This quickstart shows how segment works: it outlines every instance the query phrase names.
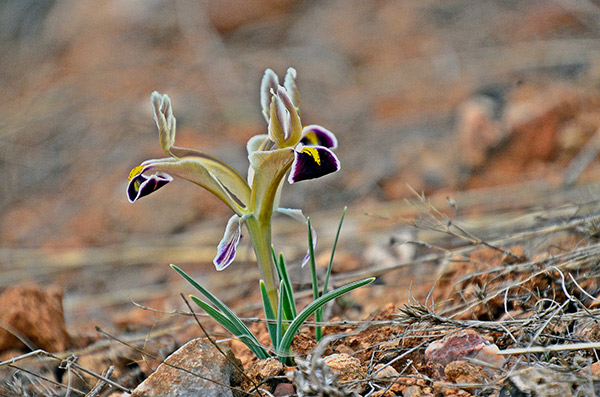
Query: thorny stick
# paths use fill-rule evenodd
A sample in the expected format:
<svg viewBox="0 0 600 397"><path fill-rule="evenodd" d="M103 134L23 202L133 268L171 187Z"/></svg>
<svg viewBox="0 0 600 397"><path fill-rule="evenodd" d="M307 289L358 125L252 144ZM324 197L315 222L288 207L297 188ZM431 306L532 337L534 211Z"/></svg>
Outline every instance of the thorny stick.
<svg viewBox="0 0 600 397"><path fill-rule="evenodd" d="M85 396L87 394L84 392L74 388L55 381L46 377L42 375L21 367L17 366L13 364L8 364L7 366L29 374L33 376L41 379L54 385L62 388L66 388L68 391L71 390L81 395Z"/></svg>
<svg viewBox="0 0 600 397"><path fill-rule="evenodd" d="M417 198L423 207L424 211L428 214L435 224L432 226L422 225L418 225L413 221L412 226L427 228L431 230L447 233L453 236L457 237L466 241L473 245L482 245L495 250L503 254L512 258L515 262L520 263L524 261L524 258L517 256L511 252L483 240L474 235L463 228L455 224L451 218L444 214L435 207L424 194L419 194L409 185L408 187ZM452 228L456 228L460 233L453 232ZM414 204L418 210L419 208Z"/></svg>
<svg viewBox="0 0 600 397"><path fill-rule="evenodd" d="M565 344L561 344L549 346L534 346L519 348L511 348L499 351L498 354L505 355L513 355L533 353L545 353L563 351L589 350L592 349L600 349L600 342L593 342L591 343L583 343Z"/></svg>
<svg viewBox="0 0 600 397"><path fill-rule="evenodd" d="M21 355L2 362L0 362L0 367L5 365L22 370L33 375L37 375L14 365L15 362L20 361L27 358L35 356L45 356L62 362L66 359L64 357L60 357L54 354L44 351L46 350L39 349L32 352ZM131 389L124 387L117 383L105 377L83 367L75 362L71 362L70 365L88 374L105 382L110 385L119 389L126 392L131 393L132 391ZM39 377L45 380L47 380L40 375Z"/></svg>
<svg viewBox="0 0 600 397"><path fill-rule="evenodd" d="M97 397L101 392L107 384L104 380L100 379L99 379L94 387L86 396L87 397ZM113 372L115 367L111 365L108 369L103 372L102 376L108 379L109 379Z"/></svg>

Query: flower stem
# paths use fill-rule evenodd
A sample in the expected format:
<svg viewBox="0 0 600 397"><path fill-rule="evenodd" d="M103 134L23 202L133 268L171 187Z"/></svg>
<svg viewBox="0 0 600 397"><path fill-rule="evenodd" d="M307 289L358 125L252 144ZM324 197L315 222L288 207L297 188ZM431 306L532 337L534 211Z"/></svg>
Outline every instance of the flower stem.
<svg viewBox="0 0 600 397"><path fill-rule="evenodd" d="M249 232L260 271L261 279L264 281L268 297L274 312L277 313L278 301L277 284L274 273L274 267L271 250L271 229L270 218L263 222L259 221L255 216L250 216L246 221L246 225Z"/></svg>

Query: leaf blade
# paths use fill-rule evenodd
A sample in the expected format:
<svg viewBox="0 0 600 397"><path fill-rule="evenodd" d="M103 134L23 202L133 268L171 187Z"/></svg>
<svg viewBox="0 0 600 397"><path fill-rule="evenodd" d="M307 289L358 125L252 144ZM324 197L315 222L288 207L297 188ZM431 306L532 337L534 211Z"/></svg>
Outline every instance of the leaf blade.
<svg viewBox="0 0 600 397"><path fill-rule="evenodd" d="M277 351L288 351L295 334L306 320L312 314L326 303L338 297L355 289L369 284L376 279L372 277L351 283L345 285L327 293L311 303L303 309L289 326L280 342Z"/></svg>

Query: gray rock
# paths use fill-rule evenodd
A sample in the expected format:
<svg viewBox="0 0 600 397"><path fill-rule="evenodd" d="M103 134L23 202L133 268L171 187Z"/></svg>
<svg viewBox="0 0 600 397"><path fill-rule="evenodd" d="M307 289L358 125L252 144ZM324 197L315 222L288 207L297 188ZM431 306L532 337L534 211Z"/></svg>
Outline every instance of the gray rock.
<svg viewBox="0 0 600 397"><path fill-rule="evenodd" d="M241 364L228 347L222 346L221 349L227 354L228 358L224 356L207 340L198 338L190 341L173 353L143 382L132 393L132 397L166 396L181 397L195 397L199 396L212 397L233 397L242 394L230 389L240 384L240 374L232 364L231 361L235 362L239 368L243 368Z"/></svg>

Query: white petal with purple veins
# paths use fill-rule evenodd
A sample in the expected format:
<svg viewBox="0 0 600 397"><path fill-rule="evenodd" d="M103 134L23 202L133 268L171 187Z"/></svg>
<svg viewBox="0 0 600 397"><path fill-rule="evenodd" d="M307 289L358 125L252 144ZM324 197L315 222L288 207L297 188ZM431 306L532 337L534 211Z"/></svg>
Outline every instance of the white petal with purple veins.
<svg viewBox="0 0 600 397"><path fill-rule="evenodd" d="M237 215L233 215L229 220L226 227L224 235L218 246L218 251L213 261L214 264L217 270L223 270L232 263L235 258L239 242L241 238L241 230L242 218Z"/></svg>

